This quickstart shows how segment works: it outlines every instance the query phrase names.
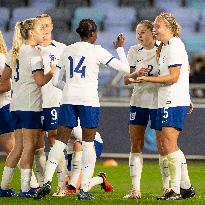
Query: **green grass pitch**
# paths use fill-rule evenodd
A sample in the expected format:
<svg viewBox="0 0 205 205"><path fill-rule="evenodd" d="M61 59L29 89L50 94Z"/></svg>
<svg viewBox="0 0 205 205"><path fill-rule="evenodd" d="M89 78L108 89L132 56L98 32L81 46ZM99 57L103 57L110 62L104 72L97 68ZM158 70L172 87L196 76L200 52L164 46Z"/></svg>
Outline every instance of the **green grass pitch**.
<svg viewBox="0 0 205 205"><path fill-rule="evenodd" d="M157 201L155 196L161 195L161 178L158 164L158 160L149 161L145 160L142 174L141 185L142 199L138 200L128 199L123 199L123 196L130 190L131 186L131 180L129 176L128 160L123 161L118 161L119 166L110 168L103 167L102 161L98 162L95 169L95 174L101 171L106 172L108 180L113 184L114 188L114 193L106 193L98 186L92 189L91 192L95 199L88 201L78 201L76 196L60 198L49 196L44 199L40 200L29 199L9 198L0 198L0 205L66 205L86 204L99 205L109 205L114 204L119 205L138 204L151 205L160 204L167 205L171 204L188 205L205 205L205 161L188 161L189 173L192 183L197 193L196 197L189 199L177 201ZM14 189L19 192L20 180L19 170L17 170L13 178L11 185ZM0 174L3 171L4 161L0 161ZM56 177L55 175L52 185L54 191L56 188Z"/></svg>

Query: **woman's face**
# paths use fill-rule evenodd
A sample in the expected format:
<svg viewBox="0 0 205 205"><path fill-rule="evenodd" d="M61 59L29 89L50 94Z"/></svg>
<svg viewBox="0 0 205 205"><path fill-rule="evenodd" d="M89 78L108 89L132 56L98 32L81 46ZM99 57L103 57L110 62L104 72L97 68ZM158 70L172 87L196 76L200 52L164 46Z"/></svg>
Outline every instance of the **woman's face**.
<svg viewBox="0 0 205 205"><path fill-rule="evenodd" d="M32 29L32 34L33 38L37 45L38 44L43 43L44 40L46 36L46 32L45 31L42 23L38 20L35 24L33 31Z"/></svg>
<svg viewBox="0 0 205 205"><path fill-rule="evenodd" d="M157 17L154 22L154 25L153 32L157 40L162 41L164 43L169 40L169 36L171 35L171 31L169 26L168 25L167 26L168 22L166 22L163 18Z"/></svg>
<svg viewBox="0 0 205 205"><path fill-rule="evenodd" d="M50 17L42 17L44 18L40 18L39 20L43 26L44 31L46 35L45 38L49 40L51 40L51 35L53 28L53 26L52 21Z"/></svg>
<svg viewBox="0 0 205 205"><path fill-rule="evenodd" d="M153 44L154 40L153 34L151 30L146 27L146 25L142 24L138 24L136 30L136 36L141 45L146 48L147 47L148 47Z"/></svg>

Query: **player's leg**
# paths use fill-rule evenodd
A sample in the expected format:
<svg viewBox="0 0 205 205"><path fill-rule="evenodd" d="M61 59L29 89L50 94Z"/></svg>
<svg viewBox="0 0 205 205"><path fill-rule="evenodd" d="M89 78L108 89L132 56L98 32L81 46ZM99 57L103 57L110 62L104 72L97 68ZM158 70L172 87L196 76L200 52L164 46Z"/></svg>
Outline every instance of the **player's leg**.
<svg viewBox="0 0 205 205"><path fill-rule="evenodd" d="M73 127L77 126L77 120L78 116L76 116L75 106L71 105L61 105L59 113L59 119L57 133L57 138L49 153L47 163L46 162L46 167L44 183L43 187L39 189L35 196L36 199L42 198L49 194L51 190L51 183L53 175L57 166L60 161L64 156L64 152L63 152L66 147L68 141L70 137Z"/></svg>
<svg viewBox="0 0 205 205"><path fill-rule="evenodd" d="M14 137L14 127L11 112L9 110L9 105L10 104L6 105L1 108L0 109L0 122L4 122L2 123L0 123L0 145L4 148L2 149L6 152L7 156L11 151L14 146L15 142Z"/></svg>
<svg viewBox="0 0 205 205"><path fill-rule="evenodd" d="M22 132L21 129L17 129L14 134L15 140L15 144L12 150L8 156L7 157L5 165L2 176L1 186L0 193L0 197L5 197L5 196L9 197L16 196L18 195L9 187L9 185L12 179L13 174L19 160L20 160L23 148Z"/></svg>
<svg viewBox="0 0 205 205"><path fill-rule="evenodd" d="M184 123L184 121L188 111L188 107L173 107L175 108L169 107L171 108L164 108L160 109L161 133L160 132L159 144L160 146L159 151L160 155L164 157L164 160L167 160L168 164L167 163L170 177L170 188L171 188L170 192L169 192L165 194L165 198L168 199L176 200L181 198L180 192L181 170L181 153L179 149L177 141L181 130L182 130Z"/></svg>
<svg viewBox="0 0 205 205"><path fill-rule="evenodd" d="M146 127L148 123L149 117L149 110L145 108L141 108L133 106L130 106L130 116L129 127L129 131L131 146L131 150L129 158L130 175L132 179L132 188L131 192L124 196L124 198L133 198L137 199L141 198L140 187L140 183L143 164L142 149L143 151L144 143L144 138Z"/></svg>
<svg viewBox="0 0 205 205"><path fill-rule="evenodd" d="M45 132L43 131L42 130L39 136L39 138L37 142L34 158L34 162L36 167L36 171L38 182L40 187L42 187L44 182L44 177L46 162L46 155L44 150L45 144L44 138L45 136Z"/></svg>

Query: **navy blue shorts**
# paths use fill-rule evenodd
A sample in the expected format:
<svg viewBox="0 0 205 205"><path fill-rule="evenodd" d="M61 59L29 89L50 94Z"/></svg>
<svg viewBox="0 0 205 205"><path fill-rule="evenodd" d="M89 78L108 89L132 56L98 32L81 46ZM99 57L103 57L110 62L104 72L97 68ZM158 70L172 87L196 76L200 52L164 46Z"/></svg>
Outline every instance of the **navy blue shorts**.
<svg viewBox="0 0 205 205"><path fill-rule="evenodd" d="M150 127L153 129L155 129L156 125L156 119L157 113L157 109L142 108L140 107L130 106L130 115L129 124L132 125L138 125L147 126L150 118L151 123Z"/></svg>
<svg viewBox="0 0 205 205"><path fill-rule="evenodd" d="M4 134L9 133L14 131L14 129L12 117L10 110L9 111L10 105L8 104L6 105L1 108L0 109L0 134Z"/></svg>
<svg viewBox="0 0 205 205"><path fill-rule="evenodd" d="M99 124L100 108L98 107L87 106L79 105L64 104L60 106L59 114L58 125L63 126L73 127L77 127L78 125L78 117L80 120L80 126L83 128L97 128Z"/></svg>
<svg viewBox="0 0 205 205"><path fill-rule="evenodd" d="M15 130L24 128L27 129L42 129L42 113L41 111L37 112L31 111L11 111L12 116L14 124L14 128Z"/></svg>
<svg viewBox="0 0 205 205"><path fill-rule="evenodd" d="M156 129L155 127L156 130L161 130L163 126L164 127L173 127L179 129L180 131L183 130L184 125L185 121L185 119L189 110L189 106L176 106L178 107L160 108L157 111Z"/></svg>
<svg viewBox="0 0 205 205"><path fill-rule="evenodd" d="M43 108L43 129L44 131L55 130L57 129L58 121L58 119L59 107L53 107L51 108Z"/></svg>

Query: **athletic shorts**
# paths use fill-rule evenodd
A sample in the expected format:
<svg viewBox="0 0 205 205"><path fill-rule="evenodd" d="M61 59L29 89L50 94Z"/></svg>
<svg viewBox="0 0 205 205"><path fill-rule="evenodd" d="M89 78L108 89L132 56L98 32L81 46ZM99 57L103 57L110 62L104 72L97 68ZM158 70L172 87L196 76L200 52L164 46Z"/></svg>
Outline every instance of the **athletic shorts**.
<svg viewBox="0 0 205 205"><path fill-rule="evenodd" d="M14 131L14 129L12 117L10 110L10 105L8 104L6 105L1 108L0 109L0 134L4 134L9 133Z"/></svg>
<svg viewBox="0 0 205 205"><path fill-rule="evenodd" d="M164 127L173 127L179 129L180 131L183 130L184 125L185 121L185 119L189 110L189 106L176 106L178 107L161 108L157 109L157 113L156 128L154 129L159 130L161 130L163 126Z"/></svg>
<svg viewBox="0 0 205 205"><path fill-rule="evenodd" d="M140 107L130 106L130 115L129 124L132 125L138 125L147 126L149 120L150 118L151 123L150 127L153 129L155 129L156 125L156 119L157 113L157 109L142 108Z"/></svg>
<svg viewBox="0 0 205 205"><path fill-rule="evenodd" d="M37 112L31 111L11 111L12 116L15 130L24 128L27 129L42 129L42 113L41 111Z"/></svg>
<svg viewBox="0 0 205 205"><path fill-rule="evenodd" d="M55 130L57 129L58 121L58 119L59 107L53 107L51 108L43 108L43 129L44 131Z"/></svg>
<svg viewBox="0 0 205 205"><path fill-rule="evenodd" d="M98 107L94 107L90 106L78 105L64 104L60 106L59 114L58 125L63 126L74 127L78 126L78 117L80 120L80 126L83 128L97 128L99 124L100 108Z"/></svg>

